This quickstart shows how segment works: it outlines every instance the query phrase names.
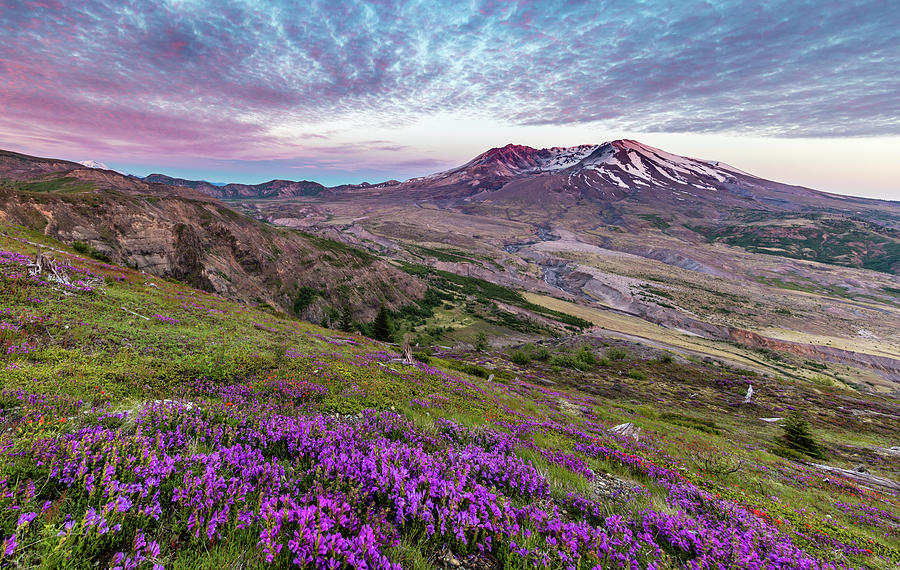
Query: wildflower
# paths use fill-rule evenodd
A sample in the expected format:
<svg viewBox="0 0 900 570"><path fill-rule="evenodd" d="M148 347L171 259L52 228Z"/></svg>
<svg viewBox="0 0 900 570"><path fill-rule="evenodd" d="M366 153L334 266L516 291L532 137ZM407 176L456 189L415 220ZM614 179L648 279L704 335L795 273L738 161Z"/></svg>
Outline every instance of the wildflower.
<svg viewBox="0 0 900 570"><path fill-rule="evenodd" d="M24 513L19 516L16 527L20 528L27 525L37 517L39 513L33 512Z"/></svg>
<svg viewBox="0 0 900 570"><path fill-rule="evenodd" d="M12 535L3 541L3 550L4 556L11 556L15 550L16 546L16 538L15 534Z"/></svg>

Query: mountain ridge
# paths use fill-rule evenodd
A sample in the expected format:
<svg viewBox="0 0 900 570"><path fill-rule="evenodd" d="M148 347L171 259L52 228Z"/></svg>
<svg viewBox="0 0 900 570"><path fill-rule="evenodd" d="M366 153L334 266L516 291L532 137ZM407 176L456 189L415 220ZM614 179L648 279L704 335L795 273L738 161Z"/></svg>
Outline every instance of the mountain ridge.
<svg viewBox="0 0 900 570"><path fill-rule="evenodd" d="M349 197L372 197L410 202L435 200L445 205L452 203L500 202L505 203L574 201L588 199L611 203L627 200L684 210L686 205L703 207L707 202L717 203L716 208L758 208L767 210L796 211L820 208L823 199L831 210L845 210L851 207L880 208L897 206L900 202L832 193L765 179L720 161L684 157L629 139L617 139L599 144L585 144L568 147L537 148L512 143L486 150L462 165L443 171L402 181L392 180L376 183L347 184L300 192L273 192L265 185L241 185L236 199L314 197L329 201ZM900 216L884 225L900 230ZM227 193L210 186L207 190L212 195Z"/></svg>
<svg viewBox="0 0 900 570"><path fill-rule="evenodd" d="M154 173L140 179L147 182L192 188L209 196L221 199L246 198L279 198L303 196L315 196L326 190L325 186L316 182L306 180L296 181L277 179L254 185L249 184L229 183L222 185L217 185L201 180L191 180L180 178L175 178L162 174Z"/></svg>
<svg viewBox="0 0 900 570"><path fill-rule="evenodd" d="M293 312L297 293L303 286L315 291L315 301L303 309L305 317L318 321L335 312L350 308L359 318L371 318L381 303L395 309L422 297L425 287L391 265L360 250L316 236L273 227L231 209L217 199L192 188L142 180L112 171L86 167L78 163L0 151L0 220L30 228L69 244L75 243L101 257L160 276L178 279L191 285L245 302L266 304ZM293 186L273 184L272 192Z"/></svg>

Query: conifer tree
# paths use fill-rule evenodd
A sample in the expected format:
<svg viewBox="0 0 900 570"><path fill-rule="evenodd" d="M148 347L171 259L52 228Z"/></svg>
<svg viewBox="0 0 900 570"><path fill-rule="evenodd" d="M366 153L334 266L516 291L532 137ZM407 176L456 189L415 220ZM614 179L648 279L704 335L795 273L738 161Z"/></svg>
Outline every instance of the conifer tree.
<svg viewBox="0 0 900 570"><path fill-rule="evenodd" d="M792 450L817 459L824 459L824 453L822 448L814 439L808 423L799 412L794 411L789 414L784 423L781 427L785 432L782 437L783 444Z"/></svg>
<svg viewBox="0 0 900 570"><path fill-rule="evenodd" d="M342 331L347 332L351 332L353 329L353 325L352 312L349 305L345 305L338 324L338 328Z"/></svg>
<svg viewBox="0 0 900 570"><path fill-rule="evenodd" d="M386 307L382 305L372 324L372 335L374 339L386 342L391 342L393 337L393 333L389 315Z"/></svg>

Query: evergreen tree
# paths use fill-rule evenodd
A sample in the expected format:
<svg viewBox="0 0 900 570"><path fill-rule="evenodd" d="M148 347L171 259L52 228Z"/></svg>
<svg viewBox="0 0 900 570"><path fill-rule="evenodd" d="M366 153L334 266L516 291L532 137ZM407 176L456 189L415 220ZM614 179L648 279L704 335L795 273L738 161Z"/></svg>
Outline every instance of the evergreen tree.
<svg viewBox="0 0 900 570"><path fill-rule="evenodd" d="M782 437L782 443L791 450L818 459L824 459L824 454L823 449L815 440L811 432L809 424L798 411L794 411L789 414L784 423L781 427L785 432Z"/></svg>
<svg viewBox="0 0 900 570"><path fill-rule="evenodd" d="M391 342L393 337L392 326L388 312L385 306L382 305L372 324L372 336L374 339L386 342Z"/></svg>
<svg viewBox="0 0 900 570"><path fill-rule="evenodd" d="M347 332L351 332L353 330L353 326L352 313L349 305L345 305L339 322L338 327L341 331Z"/></svg>

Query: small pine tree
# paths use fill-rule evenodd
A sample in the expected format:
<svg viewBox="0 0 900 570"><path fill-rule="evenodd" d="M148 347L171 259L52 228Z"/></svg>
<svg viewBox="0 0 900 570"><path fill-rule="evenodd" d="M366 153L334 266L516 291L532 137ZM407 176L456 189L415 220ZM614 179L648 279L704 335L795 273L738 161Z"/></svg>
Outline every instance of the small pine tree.
<svg viewBox="0 0 900 570"><path fill-rule="evenodd" d="M787 417L781 427L785 432L782 437L782 443L791 450L808 456L817 459L824 459L824 452L822 448L815 440L812 434L809 424L798 411L793 411Z"/></svg>
<svg viewBox="0 0 900 570"><path fill-rule="evenodd" d="M353 329L353 325L352 312L349 305L345 305L338 324L338 328L342 331L347 332L351 332Z"/></svg>
<svg viewBox="0 0 900 570"><path fill-rule="evenodd" d="M393 333L389 315L386 307L382 305L372 324L372 337L377 340L385 342L391 342L393 337Z"/></svg>

